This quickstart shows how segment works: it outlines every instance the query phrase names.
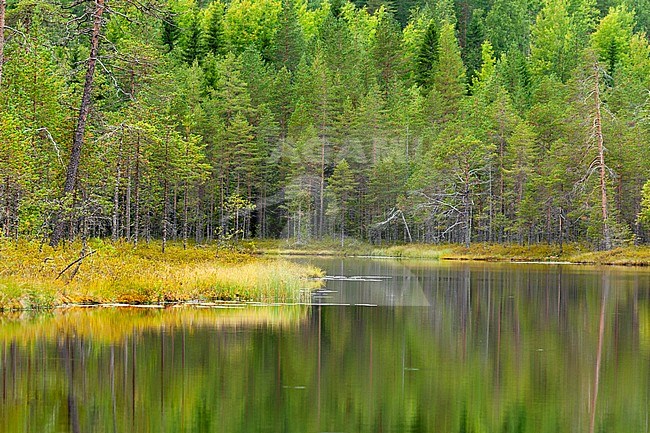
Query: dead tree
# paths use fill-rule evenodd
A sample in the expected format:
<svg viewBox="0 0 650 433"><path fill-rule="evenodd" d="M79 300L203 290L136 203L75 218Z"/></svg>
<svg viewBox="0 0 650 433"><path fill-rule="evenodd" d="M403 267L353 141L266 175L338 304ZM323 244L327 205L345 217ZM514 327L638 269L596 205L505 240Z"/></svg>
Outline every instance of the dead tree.
<svg viewBox="0 0 650 433"><path fill-rule="evenodd" d="M68 165L66 173L66 178L63 191L64 203L66 198L74 191L78 173L84 139L84 135L91 106L91 100L94 81L95 70L98 58L100 41L103 21L102 17L105 10L105 0L95 0L92 15L92 29L90 41L91 48L86 71L81 104ZM63 236L65 227L65 219L61 213L56 220L53 232L50 241L51 246L56 247Z"/></svg>
<svg viewBox="0 0 650 433"><path fill-rule="evenodd" d="M594 87L593 91L594 103L594 133L597 144L597 152L598 150L597 162L600 180L600 193L602 214L603 234L603 245L605 250L612 249L612 242L609 222L607 193L606 182L606 169L604 154L604 142L602 130L602 115L601 111L602 101L600 95L600 68L598 62L595 62L593 67L594 71Z"/></svg>
<svg viewBox="0 0 650 433"><path fill-rule="evenodd" d="M128 93L120 89L116 79L107 69L100 59L100 42L106 39L103 34L103 30L107 17L114 13L124 17L124 13L118 11L108 5L108 0L77 0L73 5L86 3L90 5L89 11L81 17L71 20L72 24L79 25L84 19L88 18L90 23L89 33L90 37L90 54L87 61L85 78L80 107L67 169L61 202L63 203L62 208L55 217L50 242L51 246L57 246L64 235L68 211L65 208L66 204L77 186L79 169L84 143L84 137L92 103L92 95L94 84L95 72L97 65L103 70L111 75L111 79L120 92L132 99L135 91L134 72L131 73L131 92ZM148 16L160 19L162 12L156 0L143 1L135 0L123 0L115 3L119 5L134 7ZM133 62L138 63L137 57Z"/></svg>

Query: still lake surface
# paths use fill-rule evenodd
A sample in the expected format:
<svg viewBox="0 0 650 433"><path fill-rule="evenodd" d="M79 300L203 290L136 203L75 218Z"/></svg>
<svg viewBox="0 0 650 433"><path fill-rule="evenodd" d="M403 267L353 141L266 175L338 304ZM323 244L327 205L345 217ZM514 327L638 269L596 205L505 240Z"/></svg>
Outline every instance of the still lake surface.
<svg viewBox="0 0 650 433"><path fill-rule="evenodd" d="M324 268L331 278L312 298L314 305L147 309L78 309L35 315L21 314L0 316L0 432L550 432L650 432L650 270L641 268L585 267L560 265L472 263L359 259L297 258Z"/></svg>

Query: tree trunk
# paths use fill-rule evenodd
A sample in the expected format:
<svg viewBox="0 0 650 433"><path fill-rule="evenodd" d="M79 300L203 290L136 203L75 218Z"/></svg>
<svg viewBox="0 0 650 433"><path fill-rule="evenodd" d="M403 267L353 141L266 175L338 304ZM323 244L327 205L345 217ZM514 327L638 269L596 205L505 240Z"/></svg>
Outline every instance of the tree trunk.
<svg viewBox="0 0 650 433"><path fill-rule="evenodd" d="M214 193L215 185L211 185L210 189L209 212L208 210L207 234L207 242L210 243L213 239L214 223L213 219L214 219L215 195Z"/></svg>
<svg viewBox="0 0 650 433"><path fill-rule="evenodd" d="M564 233L563 220L564 216L563 215L563 210L560 206L559 213L559 219L558 217L559 223L559 246L560 254L562 253L563 249L563 244L564 236L563 231Z"/></svg>
<svg viewBox="0 0 650 433"><path fill-rule="evenodd" d="M165 253L168 234L168 191L168 183L166 178L164 181L163 204L162 229L162 253Z"/></svg>
<svg viewBox="0 0 650 433"><path fill-rule="evenodd" d="M138 247L137 246L139 238L140 222L140 192L139 188L140 184L140 162L139 158L140 148L140 139L139 132L136 143L135 162L135 180L134 191L135 209L134 232L134 246Z"/></svg>
<svg viewBox="0 0 650 433"><path fill-rule="evenodd" d="M324 222L324 199L325 177L325 143L324 138L321 137L321 165L320 176L319 207L318 230L318 237L322 238L323 234Z"/></svg>
<svg viewBox="0 0 650 433"><path fill-rule="evenodd" d="M219 177L220 183L220 194L219 224L220 228L219 237L224 238L226 234L226 229L225 206L225 190L224 192L225 185L224 174L222 169L220 169L220 173Z"/></svg>
<svg viewBox="0 0 650 433"><path fill-rule="evenodd" d="M163 204L162 227L162 253L165 253L166 245L168 234L168 169L167 171L168 163L168 144L169 136L166 137L165 144L165 162L163 194Z"/></svg>
<svg viewBox="0 0 650 433"><path fill-rule="evenodd" d="M600 189L603 226L603 244L605 251L612 248L611 236L608 218L608 206L606 184L606 168L604 156L604 143L602 131L601 101L600 97L599 76L599 66L596 62L594 65L594 92L595 114L594 122L595 134L597 142L598 152L598 160L600 175Z"/></svg>
<svg viewBox="0 0 650 433"><path fill-rule="evenodd" d="M492 233L493 226L494 206L493 188L492 167L491 163L488 168L488 205L489 209L488 210L488 229L487 238L488 242L493 242Z"/></svg>
<svg viewBox="0 0 650 433"><path fill-rule="evenodd" d="M4 59L4 45L5 41L4 34L5 20L6 4L6 0L0 0L0 88L2 84L2 75Z"/></svg>
<svg viewBox="0 0 650 433"><path fill-rule="evenodd" d="M197 192L197 200L195 200L195 213L194 211L195 219L194 229L195 231L195 242L197 245L203 243L204 235L203 226L205 214L202 210L201 204L204 203L204 193L203 186L199 186Z"/></svg>
<svg viewBox="0 0 650 433"><path fill-rule="evenodd" d="M125 237L129 242L131 238L131 158L130 154L127 158L126 167L126 189L124 209L125 211L125 222L124 220Z"/></svg>
<svg viewBox="0 0 650 433"><path fill-rule="evenodd" d="M4 221L4 234L8 239L10 236L10 229L11 211L10 190L11 192L10 183L10 177L6 176L4 184L5 184L4 191L5 197L5 210Z"/></svg>
<svg viewBox="0 0 650 433"><path fill-rule="evenodd" d="M341 226L340 239L341 247L345 246L344 245L344 241L345 223L345 208L343 205L341 212Z"/></svg>
<svg viewBox="0 0 650 433"><path fill-rule="evenodd" d="M121 158L123 135L124 131L122 129L122 136L120 139L118 150L118 154L116 160L116 177L114 191L113 203L112 224L112 239L115 243L119 236L119 196L121 180Z"/></svg>
<svg viewBox="0 0 650 433"><path fill-rule="evenodd" d="M187 181L184 181L184 186L183 209L183 249L187 249L188 235L188 196L189 190Z"/></svg>
<svg viewBox="0 0 650 433"><path fill-rule="evenodd" d="M174 194L173 195L173 204L171 208L172 214L172 237L173 241L178 241L178 211L177 213L178 207L178 191L179 189L177 181L173 187Z"/></svg>
<svg viewBox="0 0 650 433"><path fill-rule="evenodd" d="M471 243L472 221L472 210L470 192L470 181L471 183L469 168L466 168L465 178L465 182L463 195L465 219L465 226L464 243L466 248L469 248Z"/></svg>
<svg viewBox="0 0 650 433"><path fill-rule="evenodd" d="M102 24L102 16L105 8L104 4L106 0L95 0L95 7L92 15L93 19L93 24L91 36L91 45L80 109L76 127L69 161L67 169L63 193L63 199L67 196L74 190L76 182L83 144L86 125L90 110L92 91L94 79L94 74L98 56ZM63 236L65 225L65 220L61 211L55 221L55 226L50 241L50 245L56 247ZM6 0L0 0L2 3Z"/></svg>

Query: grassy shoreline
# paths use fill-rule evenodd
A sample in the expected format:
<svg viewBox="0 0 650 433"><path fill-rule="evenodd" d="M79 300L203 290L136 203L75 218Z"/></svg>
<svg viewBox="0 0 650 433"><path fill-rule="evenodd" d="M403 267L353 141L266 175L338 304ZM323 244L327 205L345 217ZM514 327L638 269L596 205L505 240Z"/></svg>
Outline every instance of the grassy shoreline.
<svg viewBox="0 0 650 433"><path fill-rule="evenodd" d="M583 264L639 266L650 266L650 246L620 248L609 251L591 251L584 245L566 244L561 251L558 245L538 245L530 246L476 243L469 248L458 245L413 244L378 246L352 241L341 247L338 241L321 241L305 245L298 245L281 240L257 241L253 250L267 256L212 246L194 246L184 249L178 244L168 245L166 254L161 253L159 243L142 244L137 249L125 242L91 241L88 246L91 253L79 262L81 247L77 242L56 250L36 242L0 240L0 311L44 309L77 304L128 304L132 305L227 301L284 302L303 301L307 293L304 289L315 283L308 279L321 275L321 270L287 260L280 256L306 255L392 257L397 258L515 262L563 262Z"/></svg>
<svg viewBox="0 0 650 433"><path fill-rule="evenodd" d="M195 246L184 249L179 245L168 245L166 254L161 252L159 243L143 244L135 248L130 244L122 242L115 243L93 240L88 245L91 254L81 261L74 263L80 257L81 245L76 243L57 250L31 242L18 242L0 241L0 310L16 310L43 309L72 304L157 304L191 302L236 301L287 302L298 301L306 294L302 290L310 284L307 278L320 275L319 269L276 258L265 258L248 253L222 249L211 246Z"/></svg>
<svg viewBox="0 0 650 433"><path fill-rule="evenodd" d="M288 256L295 255L350 256L386 257L443 260L487 261L510 262L565 262L579 264L637 266L650 266L650 246L630 246L618 248L608 251L594 251L585 245L572 243L563 245L543 244L527 246L515 244L502 244L474 243L469 248L456 244L412 244L376 246L355 241L347 242L343 247L335 241L322 241L301 245L283 240L265 241L258 244L258 248L267 255Z"/></svg>

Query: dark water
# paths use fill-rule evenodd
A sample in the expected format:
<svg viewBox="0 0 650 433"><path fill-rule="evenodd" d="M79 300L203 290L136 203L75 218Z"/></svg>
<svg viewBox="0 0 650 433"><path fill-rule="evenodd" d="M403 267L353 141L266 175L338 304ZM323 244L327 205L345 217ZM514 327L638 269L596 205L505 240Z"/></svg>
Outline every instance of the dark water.
<svg viewBox="0 0 650 433"><path fill-rule="evenodd" d="M0 316L0 432L526 432L650 432L650 270L625 268L595 268L555 265L522 265L410 262L350 259L305 259L327 269L329 276L366 277L332 281L313 298L316 303L349 305L254 307L239 309L77 310L33 316Z"/></svg>

